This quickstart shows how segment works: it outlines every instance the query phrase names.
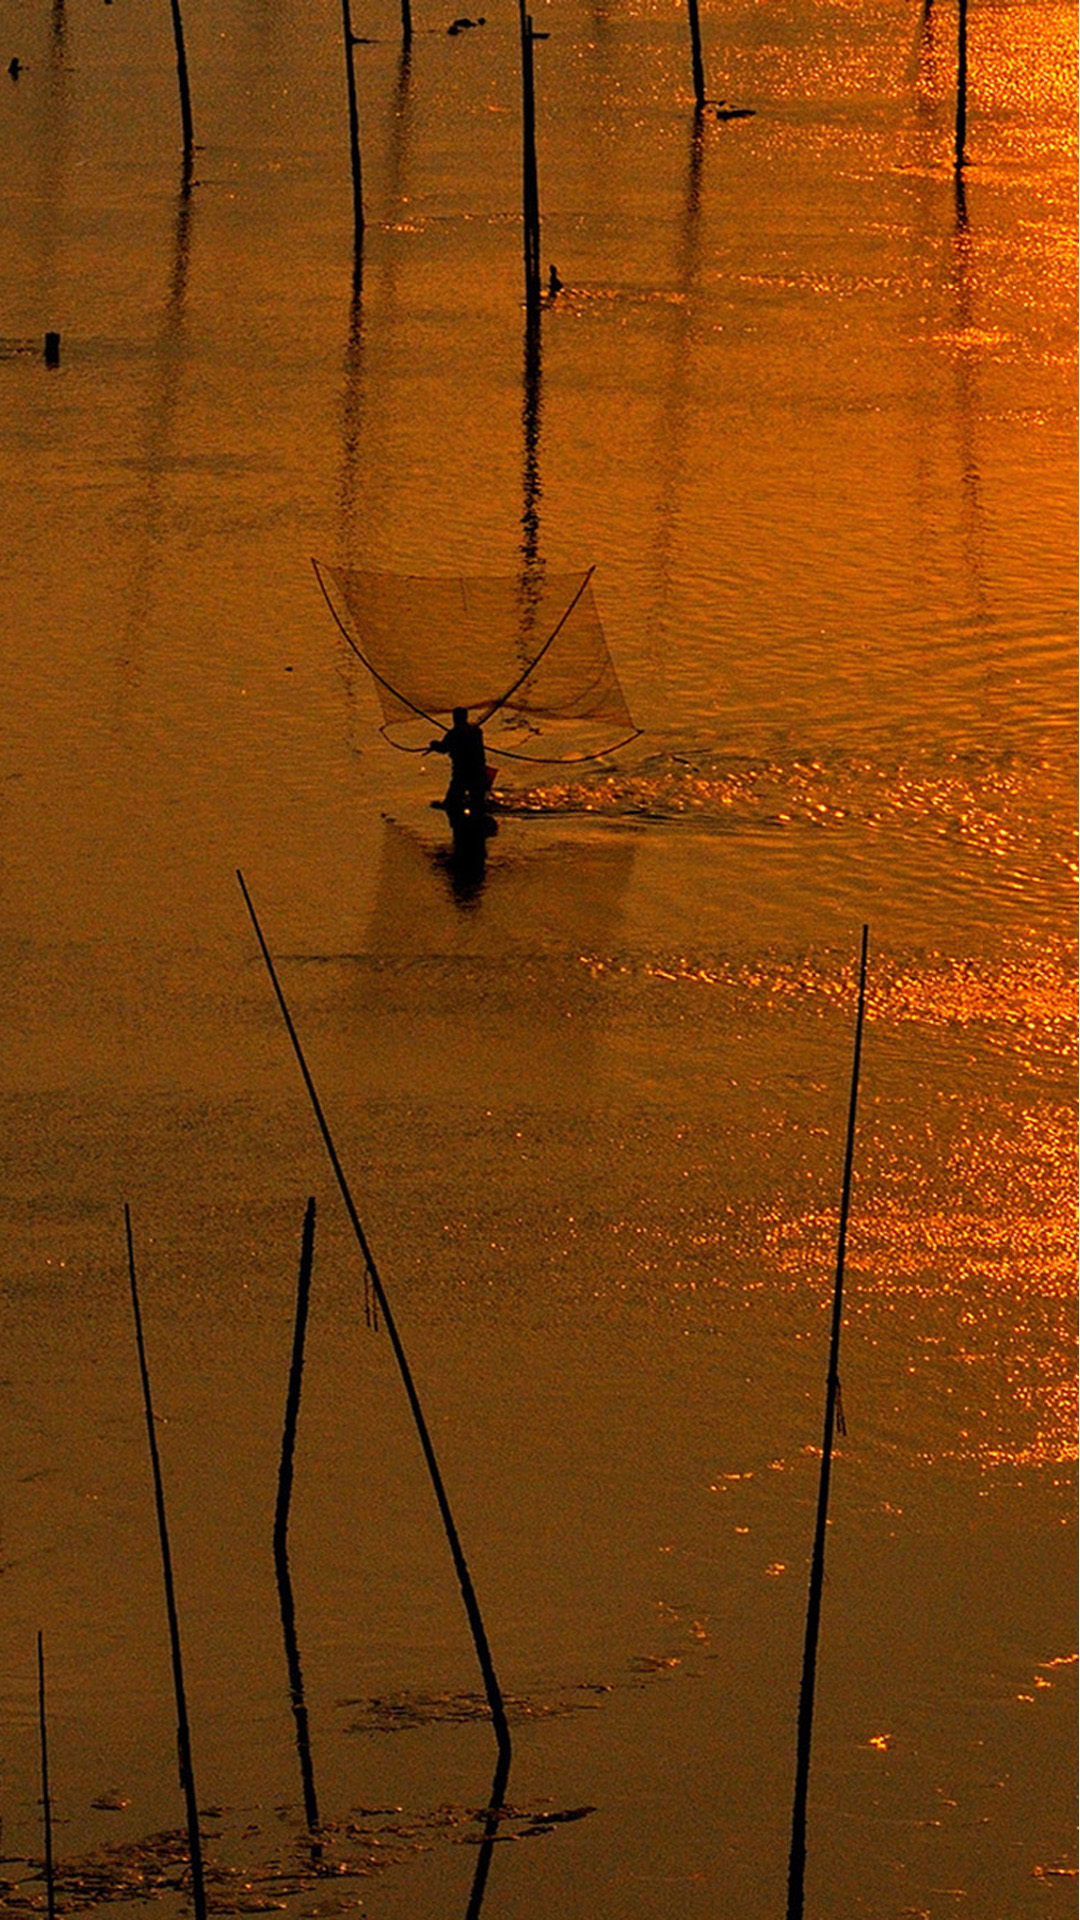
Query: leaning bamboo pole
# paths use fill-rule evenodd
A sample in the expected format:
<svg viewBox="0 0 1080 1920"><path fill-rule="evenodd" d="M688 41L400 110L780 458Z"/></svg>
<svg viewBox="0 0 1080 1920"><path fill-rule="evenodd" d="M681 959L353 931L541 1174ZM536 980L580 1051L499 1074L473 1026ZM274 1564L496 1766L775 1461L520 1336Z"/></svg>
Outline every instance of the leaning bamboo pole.
<svg viewBox="0 0 1080 1920"><path fill-rule="evenodd" d="M172 1563L164 1499L164 1493L138 1296L130 1208L124 1204L130 1286L150 1456L152 1468L169 1631L177 1718L177 1744L181 1784L185 1800L192 1879L192 1896L196 1920L205 1920L207 1910L198 1815Z"/></svg>
<svg viewBox="0 0 1080 1920"><path fill-rule="evenodd" d="M499 1753L509 1761L511 1742L505 1708L478 1602L422 1408L387 1295L362 1226L253 903L242 873L237 869L237 878L325 1147L387 1331L410 1406L453 1561L484 1684Z"/></svg>
<svg viewBox="0 0 1080 1920"><path fill-rule="evenodd" d="M851 1190L861 1046L865 1004L868 928L863 926L858 999L834 1289L817 1514L810 1577L798 1719L796 1774L789 1866L787 1920L803 1920L806 1849L806 1823L817 1654L823 1584L833 1437L837 1421L840 1384L838 1368L842 1312L845 1249Z"/></svg>
<svg viewBox="0 0 1080 1920"><path fill-rule="evenodd" d="M306 1821L313 1841L318 1834L320 1823L298 1641L287 1543L288 1521L292 1487L295 1444L300 1402L313 1254L316 1203L313 1195L308 1201L302 1231L292 1356L286 1402L273 1537L273 1546L290 1692L293 1709Z"/></svg>

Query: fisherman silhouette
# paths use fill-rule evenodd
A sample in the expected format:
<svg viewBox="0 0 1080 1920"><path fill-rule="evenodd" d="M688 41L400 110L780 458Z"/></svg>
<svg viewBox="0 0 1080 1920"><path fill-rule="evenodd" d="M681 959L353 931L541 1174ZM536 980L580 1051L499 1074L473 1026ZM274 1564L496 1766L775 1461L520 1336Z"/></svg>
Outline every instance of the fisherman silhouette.
<svg viewBox="0 0 1080 1920"><path fill-rule="evenodd" d="M440 740L431 740L428 750L449 755L451 770L450 782L444 800L432 804L445 810L455 831L466 821L480 826L484 820L489 782L482 728L469 720L467 708L457 706L453 711L453 725Z"/></svg>

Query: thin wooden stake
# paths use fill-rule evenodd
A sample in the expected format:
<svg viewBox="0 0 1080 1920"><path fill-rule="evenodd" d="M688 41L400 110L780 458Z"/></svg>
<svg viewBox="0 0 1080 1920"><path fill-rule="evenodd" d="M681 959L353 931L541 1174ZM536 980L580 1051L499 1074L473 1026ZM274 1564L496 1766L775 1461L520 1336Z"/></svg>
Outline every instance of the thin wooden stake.
<svg viewBox="0 0 1080 1920"><path fill-rule="evenodd" d="M242 872L237 869L237 877L321 1135L388 1334L410 1406L454 1564L483 1679L499 1753L509 1762L511 1743L503 1699L498 1684L480 1609L413 1379L386 1293L362 1226L320 1102Z"/></svg>
<svg viewBox="0 0 1080 1920"><path fill-rule="evenodd" d="M966 165L967 25L967 0L959 0L957 93L955 147L955 168L959 171Z"/></svg>
<svg viewBox="0 0 1080 1920"><path fill-rule="evenodd" d="M177 1738L180 1780L185 1799L192 1875L192 1895L196 1920L204 1920L207 1912L197 1806L182 1663L178 1620L162 1478L138 1297L130 1209L126 1202L124 1209L130 1284L149 1448L152 1466L170 1641L177 1716Z"/></svg>
<svg viewBox="0 0 1080 1920"><path fill-rule="evenodd" d="M803 1920L806 1849L806 1823L817 1649L821 1609L833 1436L837 1420L840 1385L838 1367L842 1309L844 1259L850 1202L861 1044L865 1004L868 928L863 926L858 1003L838 1239L817 1515L810 1576L798 1718L797 1758L788 1887L787 1920Z"/></svg>
<svg viewBox="0 0 1080 1920"><path fill-rule="evenodd" d="M350 0L342 0L343 28L346 65L351 173L352 180L354 225L354 248L356 256L360 253L364 229L364 219L358 111L355 72L355 37L352 25Z"/></svg>
<svg viewBox="0 0 1080 1920"><path fill-rule="evenodd" d="M532 17L525 10L525 0L519 0L519 15L521 39L523 121L523 221L526 306L530 315L539 314L541 293L540 262L540 223L535 128L535 106Z"/></svg>
<svg viewBox="0 0 1080 1920"><path fill-rule="evenodd" d="M46 1713L45 1670L42 1632L39 1628L37 1635L39 1721L45 1869L48 1920L55 1920L55 1893L51 1825L51 1805L49 1784Z"/></svg>
<svg viewBox="0 0 1080 1920"><path fill-rule="evenodd" d="M293 1476L293 1461L301 1391L305 1338L312 1266L316 1203L313 1195L308 1201L303 1224L292 1357L286 1404L273 1539L274 1553L291 1700L293 1708L306 1820L310 1832L314 1838L320 1825L295 1617L295 1611L287 1547L288 1518Z"/></svg>
<svg viewBox="0 0 1080 1920"><path fill-rule="evenodd" d="M698 0L688 0L688 12L691 42L692 70L695 104L699 114L705 106L705 84L698 5Z"/></svg>
<svg viewBox="0 0 1080 1920"><path fill-rule="evenodd" d="M182 125L184 155L190 161L194 148L193 122L183 25L179 0L170 0L175 47Z"/></svg>

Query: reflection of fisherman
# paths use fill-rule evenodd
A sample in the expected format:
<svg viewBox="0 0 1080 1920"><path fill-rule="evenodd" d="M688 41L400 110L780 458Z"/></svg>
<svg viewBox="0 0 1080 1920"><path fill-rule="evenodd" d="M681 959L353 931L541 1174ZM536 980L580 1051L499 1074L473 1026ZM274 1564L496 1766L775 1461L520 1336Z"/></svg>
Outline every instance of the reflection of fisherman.
<svg viewBox="0 0 1080 1920"><path fill-rule="evenodd" d="M469 722L467 708L459 707L453 709L453 725L440 740L431 740L429 750L449 755L451 767L451 777L443 805L453 824L458 824L466 814L478 821L484 817L488 788L488 778L482 729L479 725Z"/></svg>

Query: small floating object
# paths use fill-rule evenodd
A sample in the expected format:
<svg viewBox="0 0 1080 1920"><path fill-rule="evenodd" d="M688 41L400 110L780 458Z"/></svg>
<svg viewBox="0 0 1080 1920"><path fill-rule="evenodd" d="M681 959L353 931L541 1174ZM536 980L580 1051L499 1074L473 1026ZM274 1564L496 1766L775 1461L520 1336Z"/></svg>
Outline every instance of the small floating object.
<svg viewBox="0 0 1080 1920"><path fill-rule="evenodd" d="M10 60L7 70L12 79L18 80L23 67L19 58L16 56Z"/></svg>
<svg viewBox="0 0 1080 1920"><path fill-rule="evenodd" d="M562 290L563 284L556 267L552 262L549 267L548 295L553 298Z"/></svg>
<svg viewBox="0 0 1080 1920"><path fill-rule="evenodd" d="M452 36L469 29L485 25L484 16L474 20L468 17L459 17L453 21L446 31Z"/></svg>
<svg viewBox="0 0 1080 1920"><path fill-rule="evenodd" d="M44 344L44 357L46 365L50 367L58 367L60 360L60 332L50 331L45 333Z"/></svg>
<svg viewBox="0 0 1080 1920"><path fill-rule="evenodd" d="M716 104L716 117L718 121L724 122L754 117L756 110L746 107L737 107L728 105L724 100Z"/></svg>

